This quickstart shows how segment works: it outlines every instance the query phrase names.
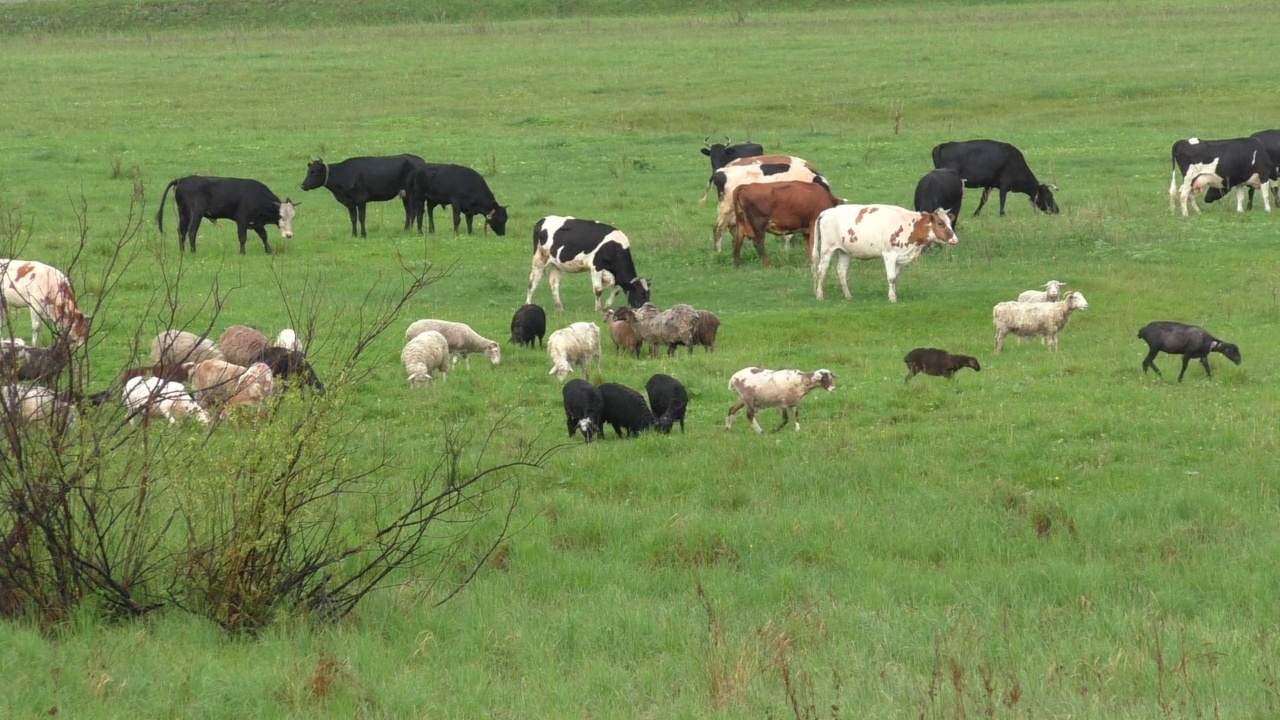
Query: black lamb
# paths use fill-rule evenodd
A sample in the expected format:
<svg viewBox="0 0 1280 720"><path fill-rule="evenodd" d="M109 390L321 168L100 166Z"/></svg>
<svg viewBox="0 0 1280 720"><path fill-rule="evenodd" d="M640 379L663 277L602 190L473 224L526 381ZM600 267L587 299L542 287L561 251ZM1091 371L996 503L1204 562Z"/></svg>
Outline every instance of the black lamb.
<svg viewBox="0 0 1280 720"><path fill-rule="evenodd" d="M684 422L689 400L688 391L677 379L665 374L655 374L646 383L646 389L652 411L656 416L655 425L662 433L670 433L675 422L679 422L683 434Z"/></svg>
<svg viewBox="0 0 1280 720"><path fill-rule="evenodd" d="M510 343L533 347L534 338L537 338L539 347L543 347L543 340L546 330L546 315L544 310L541 306L534 304L526 304L519 308L512 317Z"/></svg>
<svg viewBox="0 0 1280 720"><path fill-rule="evenodd" d="M604 403L600 390L589 382L575 377L562 388L563 403L566 415L568 435L571 439L575 432L581 432L586 443L590 443L603 429L603 411Z"/></svg>
<svg viewBox="0 0 1280 720"><path fill-rule="evenodd" d="M618 437L622 437L622 429L626 428L628 437L633 437L655 425L655 419L644 399L637 391L618 383L602 383L599 388L603 401L602 421L613 427Z"/></svg>
<svg viewBox="0 0 1280 720"><path fill-rule="evenodd" d="M0 363L6 376L11 376L14 380L48 384L60 375L71 359L71 347L69 338L60 335L52 346L46 348L31 346L14 346L6 344L0 356Z"/></svg>
<svg viewBox="0 0 1280 720"><path fill-rule="evenodd" d="M909 352L903 359L909 371L903 383L909 382L914 375L923 372L928 375L945 377L949 379L960 369L968 367L977 371L981 370L979 362L975 357L964 355L953 355L944 350L933 348L918 348Z"/></svg>
<svg viewBox="0 0 1280 720"><path fill-rule="evenodd" d="M323 395L325 391L324 386L303 354L297 351L278 347L267 347L258 353L249 361L249 365L261 362L267 364L276 379L295 382L299 384L314 387L319 395Z"/></svg>
<svg viewBox="0 0 1280 720"><path fill-rule="evenodd" d="M1161 374L1154 361L1159 352L1182 355L1182 367L1177 381L1182 381L1190 360L1198 359L1203 367L1207 377L1213 377L1207 355L1211 352L1217 352L1222 354L1238 366L1241 362L1240 351L1236 345L1218 340L1212 334L1200 327L1172 321L1157 321L1148 324L1138 331L1138 337L1148 344L1149 352L1142 364L1144 372L1149 368Z"/></svg>

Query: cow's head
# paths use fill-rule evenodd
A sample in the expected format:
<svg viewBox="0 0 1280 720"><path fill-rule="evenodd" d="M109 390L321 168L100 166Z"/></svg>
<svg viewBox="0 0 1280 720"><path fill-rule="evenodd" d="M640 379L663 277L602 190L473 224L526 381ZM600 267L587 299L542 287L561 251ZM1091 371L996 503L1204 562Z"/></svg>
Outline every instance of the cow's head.
<svg viewBox="0 0 1280 720"><path fill-rule="evenodd" d="M496 235L501 236L505 235L505 228L508 218L507 207L498 205L494 209L485 215L486 222L494 231Z"/></svg>
<svg viewBox="0 0 1280 720"><path fill-rule="evenodd" d="M650 280L642 277L637 277L624 286L627 296L629 305L634 308L639 308L650 300Z"/></svg>
<svg viewBox="0 0 1280 720"><path fill-rule="evenodd" d="M292 223L296 214L296 208L301 202L295 202L288 198L279 205L279 212L278 225L282 237L286 239L292 238L293 234Z"/></svg>
<svg viewBox="0 0 1280 720"><path fill-rule="evenodd" d="M931 242L936 242L949 245L954 245L958 244L958 238L953 230L950 217L946 210L941 208L932 212L920 213L911 230L909 240L910 244L923 246Z"/></svg>
<svg viewBox="0 0 1280 720"><path fill-rule="evenodd" d="M709 157L712 165L713 171L722 168L730 160L727 145L722 143L709 144L709 138L704 140L705 146L701 149L701 153Z"/></svg>
<svg viewBox="0 0 1280 720"><path fill-rule="evenodd" d="M1035 194L1032 198L1032 202L1036 208L1048 214L1058 214L1059 210L1052 193L1057 190L1056 185L1048 184L1039 184Z"/></svg>
<svg viewBox="0 0 1280 720"><path fill-rule="evenodd" d="M301 184L301 190L306 191L322 187L327 183L328 177L328 167L321 158L308 163L306 176Z"/></svg>

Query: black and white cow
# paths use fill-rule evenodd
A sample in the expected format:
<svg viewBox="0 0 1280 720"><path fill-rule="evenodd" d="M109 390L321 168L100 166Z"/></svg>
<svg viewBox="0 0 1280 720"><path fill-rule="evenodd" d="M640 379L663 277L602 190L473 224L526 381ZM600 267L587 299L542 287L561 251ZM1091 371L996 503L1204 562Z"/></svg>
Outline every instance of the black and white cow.
<svg viewBox="0 0 1280 720"><path fill-rule="evenodd" d="M188 240L192 252L196 252L196 238L202 219L231 219L236 222L241 255L246 253L247 230L253 229L261 239L267 254L273 253L265 229L265 225L277 225L283 238L288 239L293 235L292 222L295 216L295 208L300 204L287 199L282 202L265 184L253 179L188 176L172 180L163 191L157 216L158 230L163 233L163 214L169 190L173 189L178 212L178 228L180 252L184 251Z"/></svg>
<svg viewBox="0 0 1280 720"><path fill-rule="evenodd" d="M499 205L483 177L474 169L462 165L428 163L415 169L410 179L408 194L416 219L418 233L422 234L422 216L425 209L429 223L429 233L435 233L433 212L436 206L451 206L453 211L453 228L457 236L462 215L466 216L468 235L473 233L473 218L477 215L482 215L487 225L492 228L497 235L504 236L507 217L507 208Z"/></svg>
<svg viewBox="0 0 1280 720"><path fill-rule="evenodd" d="M300 189L307 191L323 187L327 188L339 202L348 209L352 228L352 237L356 236L358 220L360 237L366 237L365 217L367 202L388 201L400 196L405 208L405 230L410 229L413 216L412 207L406 190L414 170L426 163L422 158L411 154L392 156L356 157L328 165L321 158L310 162Z"/></svg>
<svg viewBox="0 0 1280 720"><path fill-rule="evenodd" d="M1258 139L1250 137L1224 140L1204 140L1192 138L1175 142L1171 149L1171 182L1169 190L1170 208L1174 210L1175 196L1180 202L1182 214L1186 217L1188 199L1198 214L1201 210L1193 197L1195 193L1206 189L1205 202L1212 202L1224 196L1233 188L1237 188L1237 211L1242 213L1245 186L1263 190L1264 209L1270 211L1270 184L1274 180L1275 165ZM1183 178L1179 184L1179 173Z"/></svg>
<svg viewBox="0 0 1280 720"><path fill-rule="evenodd" d="M626 291L629 306L637 309L650 300L650 285L648 280L637 275L631 252L628 238L615 227L595 221L555 215L542 218L535 225L533 236L534 250L526 304L532 303L534 293L545 271L549 276L548 280L557 310L563 310L559 289L560 273L590 272L595 298L595 312L602 312L602 294L605 287L612 285L614 289L606 304L611 305L619 290Z"/></svg>
<svg viewBox="0 0 1280 720"><path fill-rule="evenodd" d="M732 144L727 135L724 143L711 144L709 135L704 141L704 146L701 150L702 154L709 157L713 174L718 170L733 161L745 158L756 157L764 154L764 150L761 145L754 143L746 143Z"/></svg>
<svg viewBox="0 0 1280 720"><path fill-rule="evenodd" d="M1257 132L1249 136L1260 141L1273 163L1273 169L1271 191L1273 204L1280 205L1280 130L1272 129ZM1249 187L1246 208L1252 211L1255 191L1253 187Z"/></svg>
<svg viewBox="0 0 1280 720"><path fill-rule="evenodd" d="M942 208L951 219L953 230L957 228L963 195L963 183L958 172L952 169L940 168L931 171L921 178L916 187L914 197L914 211L930 213Z"/></svg>
<svg viewBox="0 0 1280 720"><path fill-rule="evenodd" d="M1040 183L1029 167L1022 152L1012 144L991 140L970 140L970 141L941 143L933 148L932 157L935 168L946 168L958 171L965 187L984 189L974 216L978 216L993 189L999 190L1000 215L1005 216L1006 195L1010 192L1026 194L1036 208L1050 215L1060 212L1053 196L1057 186Z"/></svg>

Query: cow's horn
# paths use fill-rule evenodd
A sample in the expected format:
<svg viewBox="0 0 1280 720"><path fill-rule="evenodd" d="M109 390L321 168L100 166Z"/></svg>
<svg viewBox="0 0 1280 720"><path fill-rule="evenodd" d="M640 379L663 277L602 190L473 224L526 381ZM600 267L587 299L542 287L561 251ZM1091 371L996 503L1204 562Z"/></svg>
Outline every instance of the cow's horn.
<svg viewBox="0 0 1280 720"><path fill-rule="evenodd" d="M1056 192L1058 191L1058 187L1055 183L1050 183L1045 186L1052 192Z"/></svg>
<svg viewBox="0 0 1280 720"><path fill-rule="evenodd" d="M704 146L709 147L710 147L710 137L709 135L705 137L704 138Z"/></svg>
<svg viewBox="0 0 1280 720"><path fill-rule="evenodd" d="M731 145L731 141L729 136L726 135L724 139L724 143L726 146Z"/></svg>

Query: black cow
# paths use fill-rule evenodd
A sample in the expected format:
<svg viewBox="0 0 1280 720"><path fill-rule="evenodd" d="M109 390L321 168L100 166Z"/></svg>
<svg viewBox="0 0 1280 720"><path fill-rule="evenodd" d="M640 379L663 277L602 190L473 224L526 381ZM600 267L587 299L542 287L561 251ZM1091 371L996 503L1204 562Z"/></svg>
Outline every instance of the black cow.
<svg viewBox="0 0 1280 720"><path fill-rule="evenodd" d="M435 233L433 212L436 206L452 206L454 233L458 234L461 216L465 214L469 236L473 231L473 218L477 215L483 216L486 223L499 236L504 236L507 218L507 208L498 204L492 192L482 176L474 169L462 165L428 163L415 169L410 179L408 190L408 198L415 214L418 233L422 234L422 218L424 207L429 221L429 233Z"/></svg>
<svg viewBox="0 0 1280 720"><path fill-rule="evenodd" d="M388 201L400 196L405 208L405 230L409 230L414 215L407 190L413 171L426 164L422 158L411 154L392 156L356 157L328 165L321 158L310 162L300 189L307 191L322 187L328 188L335 198L348 209L352 228L352 237L356 236L358 219L360 237L366 237L366 203L377 201Z"/></svg>
<svg viewBox="0 0 1280 720"><path fill-rule="evenodd" d="M753 143L730 144L730 140L727 136L724 143L710 144L709 135L704 141L704 146L700 152L710 158L713 173L733 161L739 159L764 155L764 150L761 145Z"/></svg>
<svg viewBox="0 0 1280 720"><path fill-rule="evenodd" d="M610 306L619 290L625 290L630 307L638 308L650 300L650 280L638 276L631 254L628 239L622 232L607 224L565 216L547 216L537 222L534 229L532 266L526 303L531 305L534 292L546 271L557 311L563 309L559 289L560 273L590 271L595 297L595 312L602 312L602 295L604 287L611 284L615 287L608 300Z"/></svg>
<svg viewBox="0 0 1280 720"><path fill-rule="evenodd" d="M918 212L931 213L942 208L950 217L953 230L957 229L963 194L963 183L958 172L952 169L943 168L932 170L920 179L916 187L914 197L914 209Z"/></svg>
<svg viewBox="0 0 1280 720"><path fill-rule="evenodd" d="M277 225L283 238L288 239L293 235L292 225L296 207L301 204L287 199L282 202L265 184L253 179L189 176L172 180L163 191L157 216L158 230L163 233L163 214L169 190L173 189L179 217L178 231L181 253L189 239L191 252L196 252L196 237L202 219L232 219L236 222L241 255L246 253L247 230L253 229L261 239L267 254L272 252L265 229L265 225Z"/></svg>
<svg viewBox="0 0 1280 720"><path fill-rule="evenodd" d="M1271 191L1273 203L1280 205L1280 130L1272 129L1254 133L1250 136L1260 141L1273 163L1273 169ZM1248 199L1246 208L1252 211L1255 191L1251 185L1248 190Z"/></svg>
<svg viewBox="0 0 1280 720"><path fill-rule="evenodd" d="M1192 138L1175 142L1171 149L1171 182L1169 190L1171 212L1176 198L1180 199L1182 214L1186 217L1188 199L1197 213L1202 212L1194 199L1194 193L1207 189L1205 202L1213 202L1224 196L1233 188L1237 188L1237 211L1243 212L1243 185L1264 190L1264 207L1270 211L1269 193L1271 181L1275 179L1275 166L1259 138L1250 137L1222 140L1203 140Z"/></svg>
<svg viewBox="0 0 1280 720"><path fill-rule="evenodd" d="M1029 167L1022 152L1012 144L991 140L970 140L972 141L942 143L933 148L932 157L935 168L953 169L959 173L965 187L982 188L983 193L974 216L978 216L987 201L992 189L1000 190L1000 215L1004 217L1006 197L1010 191L1026 194L1037 209L1049 214L1056 214L1060 211L1052 195L1057 186L1040 183Z"/></svg>

